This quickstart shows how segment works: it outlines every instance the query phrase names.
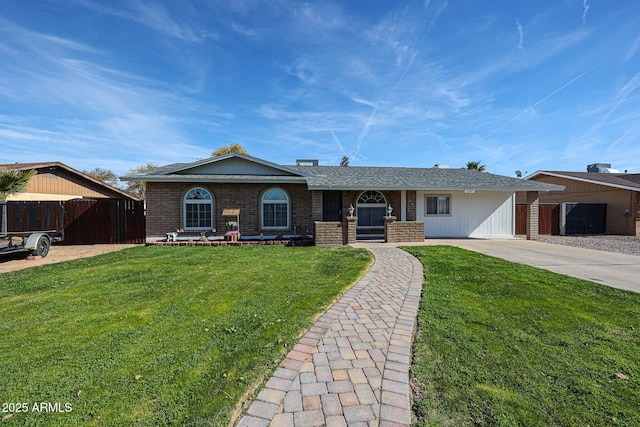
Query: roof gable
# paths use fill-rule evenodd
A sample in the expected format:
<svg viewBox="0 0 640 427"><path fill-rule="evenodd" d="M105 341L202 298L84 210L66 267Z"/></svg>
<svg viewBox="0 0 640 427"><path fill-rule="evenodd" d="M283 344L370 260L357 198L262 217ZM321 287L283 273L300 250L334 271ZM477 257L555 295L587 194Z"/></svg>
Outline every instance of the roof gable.
<svg viewBox="0 0 640 427"><path fill-rule="evenodd" d="M0 168L15 170L36 170L37 174L32 178L26 192L21 194L22 198L27 193L50 194L54 189L59 190L62 184L57 184L46 183L39 182L48 179L50 181L57 178L61 181L68 181L71 186L65 190L72 190L74 195L81 197L106 197L110 198L138 200L138 198L129 194L122 190L111 186L71 167L59 162L42 162L38 163L24 163L0 164ZM37 190L42 186L44 186L44 190Z"/></svg>
<svg viewBox="0 0 640 427"><path fill-rule="evenodd" d="M536 177L543 175L594 184L610 187L634 191L640 191L640 174L599 173L595 172L581 172L559 171L550 171L540 170L524 178L527 180L535 180Z"/></svg>
<svg viewBox="0 0 640 427"><path fill-rule="evenodd" d="M205 159L190 163L173 165L172 167L157 169L151 172L150 175L230 175L240 176L244 175L257 176L302 176L304 175L283 166L250 156L237 153L231 153L224 155Z"/></svg>

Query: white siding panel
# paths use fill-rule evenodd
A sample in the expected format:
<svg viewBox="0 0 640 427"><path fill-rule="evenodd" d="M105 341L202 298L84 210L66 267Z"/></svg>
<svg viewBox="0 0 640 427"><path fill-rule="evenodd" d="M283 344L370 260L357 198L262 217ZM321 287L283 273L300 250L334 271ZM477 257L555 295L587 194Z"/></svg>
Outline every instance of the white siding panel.
<svg viewBox="0 0 640 427"><path fill-rule="evenodd" d="M423 192L417 192L417 220L425 222L425 237L512 237L514 233L514 193L494 191L477 191L471 194L467 194L462 191L442 192ZM451 195L451 216L425 216L425 199L426 195Z"/></svg>

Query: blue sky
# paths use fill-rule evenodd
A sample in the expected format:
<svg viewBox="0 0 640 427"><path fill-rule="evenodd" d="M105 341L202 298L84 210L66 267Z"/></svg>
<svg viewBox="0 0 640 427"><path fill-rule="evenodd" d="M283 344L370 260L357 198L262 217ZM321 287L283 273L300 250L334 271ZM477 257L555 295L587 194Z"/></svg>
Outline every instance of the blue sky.
<svg viewBox="0 0 640 427"><path fill-rule="evenodd" d="M0 162L61 161L77 169L108 168L120 174L149 161L160 165L204 158L220 146L238 142L255 156L286 165L298 158L315 158L325 165L337 165L344 154L356 165L432 167L435 162L461 168L469 160L481 160L491 172L513 176L516 169L530 173L540 169L585 171L588 163L607 162L617 169L640 173L640 2L616 0L391 1L371 0L300 2L274 0L194 1L0 0Z"/></svg>

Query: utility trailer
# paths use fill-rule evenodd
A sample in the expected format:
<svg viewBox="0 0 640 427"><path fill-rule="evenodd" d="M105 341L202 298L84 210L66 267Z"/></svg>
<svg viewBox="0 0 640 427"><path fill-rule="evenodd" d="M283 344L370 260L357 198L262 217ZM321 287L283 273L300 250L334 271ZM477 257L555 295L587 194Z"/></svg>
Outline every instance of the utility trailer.
<svg viewBox="0 0 640 427"><path fill-rule="evenodd" d="M64 208L61 203L49 202L21 202L8 204L7 209L0 210L0 220L2 224L2 231L0 231L0 255L23 252L37 256L46 257L52 243L64 240ZM8 212L5 219L3 212Z"/></svg>
<svg viewBox="0 0 640 427"><path fill-rule="evenodd" d="M48 254L52 242L59 240L60 239L56 237L55 232L46 231L44 232L20 233L9 233L6 235L0 237L0 254L19 252L27 252L33 255L44 257Z"/></svg>

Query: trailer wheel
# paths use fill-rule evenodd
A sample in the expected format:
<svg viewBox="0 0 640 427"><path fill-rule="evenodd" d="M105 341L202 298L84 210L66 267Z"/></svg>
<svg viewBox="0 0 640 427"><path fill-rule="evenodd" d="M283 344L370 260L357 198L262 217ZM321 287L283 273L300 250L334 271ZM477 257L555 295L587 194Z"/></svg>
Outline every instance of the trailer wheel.
<svg viewBox="0 0 640 427"><path fill-rule="evenodd" d="M32 254L37 256L46 257L49 251L50 247L50 240L48 236L43 235L38 238L35 248L32 252Z"/></svg>

